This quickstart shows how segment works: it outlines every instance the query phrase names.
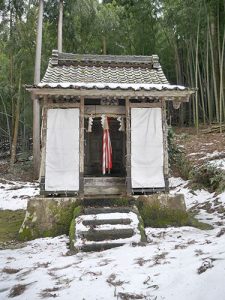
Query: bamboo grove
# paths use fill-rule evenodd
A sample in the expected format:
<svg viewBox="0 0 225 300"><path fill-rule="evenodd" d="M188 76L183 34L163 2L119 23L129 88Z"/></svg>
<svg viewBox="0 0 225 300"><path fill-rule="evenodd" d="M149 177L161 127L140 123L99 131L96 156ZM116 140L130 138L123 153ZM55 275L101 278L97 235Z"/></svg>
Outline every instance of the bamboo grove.
<svg viewBox="0 0 225 300"><path fill-rule="evenodd" d="M196 94L189 103L182 106L179 112L173 110L172 107L168 107L168 114L169 122L178 125L195 125L197 129L201 123L206 124L217 123L221 128L225 121L225 99L224 95L225 81L225 60L224 56L225 46L225 0L117 0L100 2L96 0L64 0L63 40L63 51L77 53L144 55L158 54L167 77L171 83L184 85L196 88ZM12 143L16 124L18 124L18 135L25 145L31 135L32 113L32 105L22 85L33 83L37 15L39 0L0 0L0 133L0 139L8 138ZM44 7L42 59L42 76L45 69L52 50L57 48L58 0L45 0Z"/></svg>

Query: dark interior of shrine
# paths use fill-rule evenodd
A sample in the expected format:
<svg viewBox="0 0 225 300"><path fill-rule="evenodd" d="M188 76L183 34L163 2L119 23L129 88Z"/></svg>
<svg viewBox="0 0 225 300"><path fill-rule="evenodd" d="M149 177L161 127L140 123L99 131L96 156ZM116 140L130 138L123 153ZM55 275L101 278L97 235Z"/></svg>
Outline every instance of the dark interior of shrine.
<svg viewBox="0 0 225 300"><path fill-rule="evenodd" d="M106 176L115 177L121 177L125 176L125 131L119 131L120 123L116 118L108 117L109 126L109 130L112 148L112 170L108 173L104 175L102 173L102 148L103 130L100 117L95 117L97 118L93 118L92 132L88 132L88 119L85 119L84 149L84 176L100 177L101 176L108 177Z"/></svg>

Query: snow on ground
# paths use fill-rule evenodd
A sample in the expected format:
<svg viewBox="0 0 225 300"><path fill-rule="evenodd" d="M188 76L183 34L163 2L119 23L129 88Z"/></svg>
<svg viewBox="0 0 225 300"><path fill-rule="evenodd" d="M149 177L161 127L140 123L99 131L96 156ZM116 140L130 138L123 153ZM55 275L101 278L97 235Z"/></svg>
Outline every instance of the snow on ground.
<svg viewBox="0 0 225 300"><path fill-rule="evenodd" d="M193 228L185 227L181 228L153 229L149 227L146 231L149 239L149 245L142 247L133 247L129 245L101 252L89 253L79 253L73 256L66 256L68 239L64 236L53 238L38 239L28 243L26 247L15 250L0 250L1 271L0 276L0 299L8 299L9 294L13 292L13 287L19 284L25 285L25 291L15 299L38 299L54 297L67 300L112 299L133 299L200 300L224 299L225 287L224 283L225 269L225 235L218 228L211 231L202 231Z"/></svg>
<svg viewBox="0 0 225 300"><path fill-rule="evenodd" d="M26 209L27 205L27 200L32 197L39 194L39 190L38 185L37 183L23 182L0 180L0 209L6 209L13 210L22 209Z"/></svg>
<svg viewBox="0 0 225 300"><path fill-rule="evenodd" d="M215 227L221 226L225 225L225 192L218 195L209 192L203 189L199 190L191 190L188 186L188 181L184 181L184 180L180 178L176 178L172 177L170 180L170 184L171 188L170 193L173 194L180 194L178 193L184 194L186 206L188 210L196 213L196 218L200 221L207 223Z"/></svg>
<svg viewBox="0 0 225 300"><path fill-rule="evenodd" d="M221 159L216 159L208 162L208 164L215 167L225 171L225 158Z"/></svg>
<svg viewBox="0 0 225 300"><path fill-rule="evenodd" d="M201 190L193 191L186 186L188 182L178 178L171 178L170 183L172 188L171 193L184 193L187 207L189 209L196 209L198 218L202 218L209 223L214 225L216 229L205 231L189 227L158 229L146 228L149 243L145 246L137 246L127 245L117 248L95 253L80 253L68 257L68 237L64 236L53 238L37 239L27 243L22 248L9 250L0 250L0 299L4 300L17 293L22 293L15 298L19 300L51 298L55 297L64 300L84 300L137 299L162 300L220 300L224 299L225 291L224 279L225 275L225 235L224 214L220 208L225 206L225 193L218 195ZM20 206L19 200L16 205Z"/></svg>
<svg viewBox="0 0 225 300"><path fill-rule="evenodd" d="M206 155L198 159L201 160L207 160L218 157L218 156L223 155L225 154L224 152L218 152L217 150L212 153L206 153Z"/></svg>

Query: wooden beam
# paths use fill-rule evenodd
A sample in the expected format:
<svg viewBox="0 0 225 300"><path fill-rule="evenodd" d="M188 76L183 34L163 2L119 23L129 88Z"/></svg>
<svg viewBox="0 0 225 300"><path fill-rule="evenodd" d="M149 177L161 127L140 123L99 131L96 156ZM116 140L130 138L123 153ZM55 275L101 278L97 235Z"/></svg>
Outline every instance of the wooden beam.
<svg viewBox="0 0 225 300"><path fill-rule="evenodd" d="M79 194L82 198L84 195L84 99L85 98L81 97L80 102L80 133L79 156L80 154L79 161L80 174L79 183Z"/></svg>
<svg viewBox="0 0 225 300"><path fill-rule="evenodd" d="M84 113L87 114L94 114L92 115L99 114L115 114L122 115L126 113L125 108L125 106L119 106L101 105L85 105L84 109Z"/></svg>
<svg viewBox="0 0 225 300"><path fill-rule="evenodd" d="M132 194L131 179L131 138L130 119L130 104L129 97L126 97L125 101L126 109L126 174L126 181L127 195L131 195Z"/></svg>
<svg viewBox="0 0 225 300"><path fill-rule="evenodd" d="M162 106L161 102L157 102L159 103L130 103L130 107L133 108L161 108Z"/></svg>
<svg viewBox="0 0 225 300"><path fill-rule="evenodd" d="M169 171L168 154L168 143L167 138L168 132L166 116L166 104L165 100L162 99L161 101L162 105L162 121L163 139L163 168L165 183L165 188L166 192L169 192Z"/></svg>
<svg viewBox="0 0 225 300"><path fill-rule="evenodd" d="M168 101L173 101L172 97L178 97L182 99L182 102L187 102L189 95L193 94L193 91L189 90L185 91L180 90L180 91L174 90L176 91L168 90L164 91L156 90L150 91L142 90L138 91L132 90L120 90L122 89L114 90L110 90L104 89L106 90L90 89L73 89L67 88L69 89L49 88L27 88L28 91L32 92L36 95L43 95L47 94L52 95L58 95L82 96L91 99L91 98L114 97L123 98L128 97L132 98L145 97L166 97Z"/></svg>
<svg viewBox="0 0 225 300"><path fill-rule="evenodd" d="M80 108L80 103L46 103L45 106L47 108L53 108L51 109L56 108Z"/></svg>

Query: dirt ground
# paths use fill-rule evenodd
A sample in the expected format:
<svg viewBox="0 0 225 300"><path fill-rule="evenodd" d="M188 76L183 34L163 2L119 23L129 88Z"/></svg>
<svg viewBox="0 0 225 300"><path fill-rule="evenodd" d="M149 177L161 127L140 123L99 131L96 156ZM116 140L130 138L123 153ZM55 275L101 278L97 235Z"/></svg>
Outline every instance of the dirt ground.
<svg viewBox="0 0 225 300"><path fill-rule="evenodd" d="M33 170L32 161L26 160L28 161L19 162L15 163L13 170L10 170L9 159L2 159L4 160L0 160L0 179L12 180L13 181L33 182L34 180Z"/></svg>
<svg viewBox="0 0 225 300"><path fill-rule="evenodd" d="M206 127L201 127L197 135L195 128L172 128L175 133L175 139L176 143L180 146L191 164L195 166L199 166L208 161L216 159L225 158L225 133L206 133Z"/></svg>

